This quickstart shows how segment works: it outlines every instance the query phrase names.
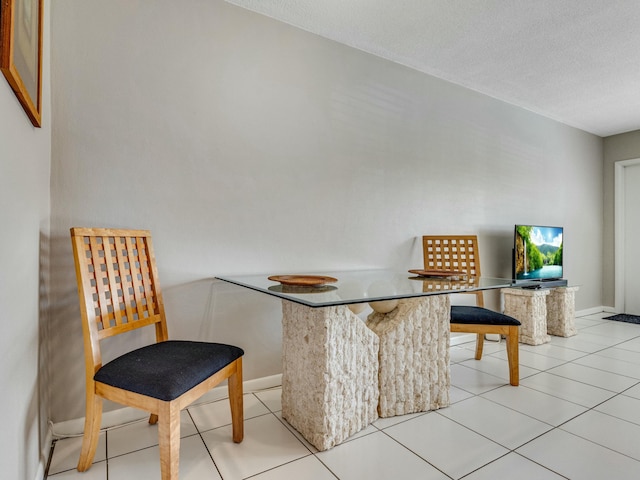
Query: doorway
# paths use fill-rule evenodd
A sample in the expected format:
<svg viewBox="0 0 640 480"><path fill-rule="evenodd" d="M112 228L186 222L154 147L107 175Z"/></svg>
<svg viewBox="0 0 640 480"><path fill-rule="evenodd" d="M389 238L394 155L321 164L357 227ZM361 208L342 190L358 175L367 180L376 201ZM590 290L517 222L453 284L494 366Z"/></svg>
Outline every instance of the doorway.
<svg viewBox="0 0 640 480"><path fill-rule="evenodd" d="M640 262L640 158L616 162L615 167L615 308L616 312L636 315L640 315Z"/></svg>

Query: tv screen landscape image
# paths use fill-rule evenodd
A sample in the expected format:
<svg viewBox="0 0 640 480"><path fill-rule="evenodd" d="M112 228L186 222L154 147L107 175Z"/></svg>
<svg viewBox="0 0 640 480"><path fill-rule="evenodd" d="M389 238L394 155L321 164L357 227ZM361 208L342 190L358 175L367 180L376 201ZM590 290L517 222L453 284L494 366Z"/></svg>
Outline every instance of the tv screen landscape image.
<svg viewBox="0 0 640 480"><path fill-rule="evenodd" d="M516 225L514 237L514 279L519 280L550 280L561 279L563 275L563 228L557 227L530 225Z"/></svg>

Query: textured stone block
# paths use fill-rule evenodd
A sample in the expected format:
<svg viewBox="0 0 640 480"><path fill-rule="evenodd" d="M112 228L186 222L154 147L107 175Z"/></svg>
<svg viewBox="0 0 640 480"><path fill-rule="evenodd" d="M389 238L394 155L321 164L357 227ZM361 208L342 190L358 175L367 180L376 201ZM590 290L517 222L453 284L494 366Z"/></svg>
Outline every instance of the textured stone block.
<svg viewBox="0 0 640 480"><path fill-rule="evenodd" d="M450 319L450 300L448 294L401 300L396 308L388 313L375 312L369 315L366 325L380 337L379 374L380 401L378 409L380 417L388 417L442 408L449 405L450 373L449 357Z"/></svg>
<svg viewBox="0 0 640 480"><path fill-rule="evenodd" d="M577 334L577 330L575 326L575 293L579 287L562 287L552 289L546 299L547 317L547 333L551 335L567 337Z"/></svg>
<svg viewBox="0 0 640 480"><path fill-rule="evenodd" d="M379 341L377 336L367 328L363 321L344 306L313 308L283 300L283 355L282 416L312 444L321 451L328 449L363 429L378 418L378 357Z"/></svg>
<svg viewBox="0 0 640 480"><path fill-rule="evenodd" d="M526 344L535 345L546 343L550 341L550 337L547 333L547 309L546 298L550 292L548 289L538 289L534 290L526 289L509 288L501 290L504 296L504 313L515 318L521 322L521 326L519 332L519 341Z"/></svg>

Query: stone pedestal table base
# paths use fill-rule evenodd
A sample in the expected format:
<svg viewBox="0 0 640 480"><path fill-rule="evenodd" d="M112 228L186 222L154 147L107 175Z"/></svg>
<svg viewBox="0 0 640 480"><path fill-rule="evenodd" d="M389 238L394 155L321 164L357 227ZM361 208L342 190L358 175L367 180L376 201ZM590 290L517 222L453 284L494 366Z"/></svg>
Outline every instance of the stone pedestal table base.
<svg viewBox="0 0 640 480"><path fill-rule="evenodd" d="M387 417L437 409L449 405L450 374L449 355L450 325L450 300L448 295L435 295L424 297L400 300L398 306L393 310L387 313L374 312L368 316L367 326L380 337L379 374L380 402L378 410L381 417Z"/></svg>
<svg viewBox="0 0 640 480"><path fill-rule="evenodd" d="M363 429L378 418L377 408L379 392L378 385L378 359L379 339L347 306L313 308L284 300L283 305L283 366L282 389L282 417L320 451L330 448Z"/></svg>

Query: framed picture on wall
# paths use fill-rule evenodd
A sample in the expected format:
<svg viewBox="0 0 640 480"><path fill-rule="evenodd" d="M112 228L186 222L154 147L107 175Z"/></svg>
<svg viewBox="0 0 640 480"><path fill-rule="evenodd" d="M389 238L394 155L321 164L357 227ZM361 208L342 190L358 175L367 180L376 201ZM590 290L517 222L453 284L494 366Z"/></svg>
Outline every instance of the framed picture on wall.
<svg viewBox="0 0 640 480"><path fill-rule="evenodd" d="M44 0L0 0L0 68L16 95L33 125L37 127L41 127L42 99L42 59Z"/></svg>

